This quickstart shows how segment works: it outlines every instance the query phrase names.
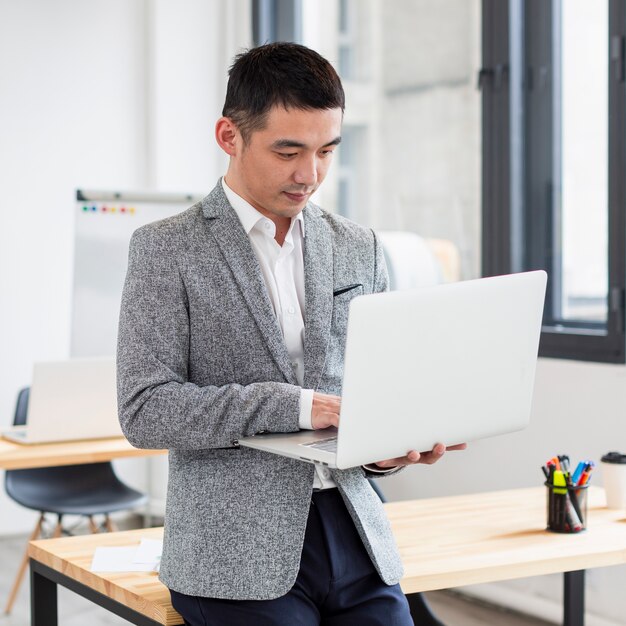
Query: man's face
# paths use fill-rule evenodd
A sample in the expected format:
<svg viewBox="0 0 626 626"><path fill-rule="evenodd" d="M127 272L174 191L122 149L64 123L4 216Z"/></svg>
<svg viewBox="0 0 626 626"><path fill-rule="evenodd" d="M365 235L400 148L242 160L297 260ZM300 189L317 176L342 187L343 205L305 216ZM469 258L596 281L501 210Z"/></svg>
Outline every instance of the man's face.
<svg viewBox="0 0 626 626"><path fill-rule="evenodd" d="M228 185L259 211L268 217L291 218L300 212L310 197L324 180L332 159L333 153L340 140L342 113L340 109L322 110L287 109L279 105L270 109L265 127L251 133L248 143L244 144L240 132L235 133L235 154L231 156L231 161L226 179Z"/></svg>

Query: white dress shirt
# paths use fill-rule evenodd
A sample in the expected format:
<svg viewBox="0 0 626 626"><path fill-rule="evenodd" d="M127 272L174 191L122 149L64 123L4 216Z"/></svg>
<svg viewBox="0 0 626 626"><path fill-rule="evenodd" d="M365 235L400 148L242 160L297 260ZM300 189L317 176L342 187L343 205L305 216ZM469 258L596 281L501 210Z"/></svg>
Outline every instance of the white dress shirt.
<svg viewBox="0 0 626 626"><path fill-rule="evenodd" d="M305 329L304 316L305 306L303 245L305 236L303 216L301 212L292 219L282 247L275 241L276 227L273 221L262 214L231 189L222 177L222 187L229 202L237 214L246 232L259 263L266 287L300 386L303 386L304 366L304 339ZM299 424L301 429L312 429L311 416L314 390L301 388ZM322 468L316 465L316 472L313 488L323 489L337 486L330 476L329 468Z"/></svg>

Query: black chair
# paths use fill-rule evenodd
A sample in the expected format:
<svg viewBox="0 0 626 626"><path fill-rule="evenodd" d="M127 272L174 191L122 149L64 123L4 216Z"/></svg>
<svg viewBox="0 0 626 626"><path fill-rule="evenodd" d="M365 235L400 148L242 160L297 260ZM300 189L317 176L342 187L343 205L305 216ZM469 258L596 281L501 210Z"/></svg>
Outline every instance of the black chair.
<svg viewBox="0 0 626 626"><path fill-rule="evenodd" d="M433 613L422 593L413 593L406 597L409 603L410 611L416 626L446 626ZM370 484L383 503L387 501L376 480L369 479Z"/></svg>
<svg viewBox="0 0 626 626"><path fill-rule="evenodd" d="M58 537L63 533L62 520L64 515L88 516L91 533L100 531L93 517L97 515L105 515L104 526L108 531L116 530L108 514L113 512L133 509L144 505L147 501L146 495L127 486L118 479L110 462L6 471L5 486L7 494L15 501L25 507L40 511L40 517L28 541L37 539L41 534L46 512L57 515L57 522L52 536ZM19 392L13 424L17 426L26 424L30 388L24 388ZM7 602L5 613L10 613L25 572L28 560L27 553L28 545Z"/></svg>

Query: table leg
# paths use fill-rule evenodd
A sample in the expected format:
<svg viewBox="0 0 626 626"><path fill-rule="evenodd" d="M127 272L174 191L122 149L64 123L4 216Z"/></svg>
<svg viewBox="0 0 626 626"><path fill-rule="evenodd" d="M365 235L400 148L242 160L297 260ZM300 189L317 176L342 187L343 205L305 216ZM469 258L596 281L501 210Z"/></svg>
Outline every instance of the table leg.
<svg viewBox="0 0 626 626"><path fill-rule="evenodd" d="M579 570L564 573L564 618L563 622L564 626L584 626L584 604L585 582L585 570Z"/></svg>
<svg viewBox="0 0 626 626"><path fill-rule="evenodd" d="M162 622L154 620L130 607L115 600L104 594L89 587L73 578L39 562L35 559L30 559L31 581L31 626L58 626L57 599L57 584L74 592L92 602L138 626L162 626Z"/></svg>
<svg viewBox="0 0 626 626"><path fill-rule="evenodd" d="M58 622L57 599L57 584L33 569L31 564L30 575L31 620L31 626L57 626Z"/></svg>

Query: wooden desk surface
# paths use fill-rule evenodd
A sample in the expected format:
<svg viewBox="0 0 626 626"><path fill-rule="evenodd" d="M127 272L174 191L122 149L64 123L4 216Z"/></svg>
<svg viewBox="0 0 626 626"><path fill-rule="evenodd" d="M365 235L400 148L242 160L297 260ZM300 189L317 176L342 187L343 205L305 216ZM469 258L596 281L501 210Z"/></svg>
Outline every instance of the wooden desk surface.
<svg viewBox="0 0 626 626"><path fill-rule="evenodd" d="M561 535L545 531L546 499L544 487L469 495L398 502L385 505L403 558L406 573L401 583L405 594L479 583L626 563L626 511L605 509L604 492L598 488L589 488L588 531L574 535ZM158 538L162 536L162 528L36 541L30 544L29 553L31 557L57 570L161 623L169 625L183 623L170 605L168 590L159 582L156 573L123 573L97 574L89 571L95 546L120 546L138 544L141 537Z"/></svg>
<svg viewBox="0 0 626 626"><path fill-rule="evenodd" d="M469 495L390 503L385 505L403 560L405 572L401 585L405 593L438 589L626 563L626 510L607 510L603 488L589 487L588 517L587 530L577 534L559 534L546 531L546 495L544 487Z"/></svg>
<svg viewBox="0 0 626 626"><path fill-rule="evenodd" d="M72 465L108 461L116 458L129 457L138 457L165 454L166 450L146 450L134 448L124 437L117 437L106 439L88 440L29 445L19 444L0 437L0 469L21 469L54 466Z"/></svg>

